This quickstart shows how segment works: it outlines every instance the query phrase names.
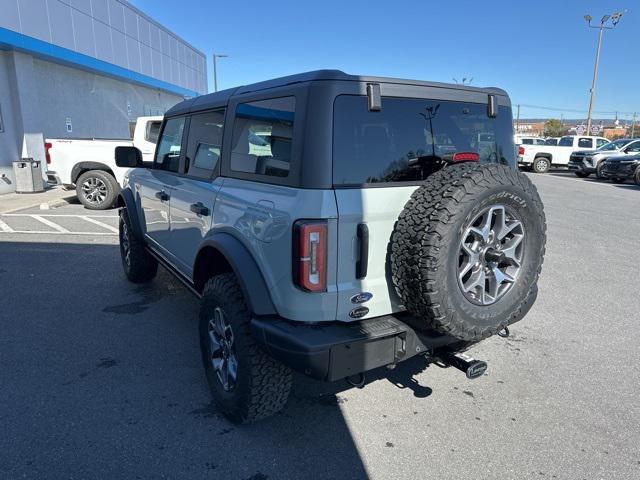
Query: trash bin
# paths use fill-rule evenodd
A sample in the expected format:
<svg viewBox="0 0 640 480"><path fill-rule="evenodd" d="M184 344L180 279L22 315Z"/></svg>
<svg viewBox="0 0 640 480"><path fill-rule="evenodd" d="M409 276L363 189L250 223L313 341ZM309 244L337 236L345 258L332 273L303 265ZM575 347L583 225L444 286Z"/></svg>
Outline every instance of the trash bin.
<svg viewBox="0 0 640 480"><path fill-rule="evenodd" d="M21 160L13 162L14 173L16 184L16 193L35 193L44 191L44 186L40 161L33 160L32 158L22 158Z"/></svg>

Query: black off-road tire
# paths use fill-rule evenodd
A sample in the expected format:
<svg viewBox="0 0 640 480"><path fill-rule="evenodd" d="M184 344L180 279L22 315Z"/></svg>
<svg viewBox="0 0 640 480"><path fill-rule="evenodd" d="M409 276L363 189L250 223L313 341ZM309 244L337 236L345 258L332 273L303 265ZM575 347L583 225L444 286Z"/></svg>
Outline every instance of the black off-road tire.
<svg viewBox="0 0 640 480"><path fill-rule="evenodd" d="M115 205L115 201L120 191L120 188L115 178L109 172L98 170L91 170L81 174L76 181L76 193L79 200L87 209L94 210L103 210L112 208ZM98 202L93 202L88 198L83 190L83 185L88 181L98 182L105 187L105 195L103 200Z"/></svg>
<svg viewBox="0 0 640 480"><path fill-rule="evenodd" d="M578 171L574 171L575 175L580 178L587 178L591 175L589 173Z"/></svg>
<svg viewBox="0 0 640 480"><path fill-rule="evenodd" d="M535 173L546 173L550 170L551 163L549 159L545 157L538 157L534 159L534 160L531 166L531 170Z"/></svg>
<svg viewBox="0 0 640 480"><path fill-rule="evenodd" d="M125 274L130 281L134 283L145 283L151 281L157 274L158 266L158 262L146 249L142 241L141 241L134 236L129 216L125 207L120 212L119 230L120 248L121 258ZM129 250L129 255L128 260L126 253L127 247ZM128 242L128 247L125 243Z"/></svg>
<svg viewBox="0 0 640 480"><path fill-rule="evenodd" d="M426 328L434 329L464 341L477 341L497 333L506 326L523 318L532 306L537 295L537 283L544 257L546 238L546 225L542 202L536 189L527 176L514 169L500 165L461 164L445 168L429 177L412 195L401 214L392 235L390 256L392 277L397 291L408 311L418 317ZM512 210L525 229L522 269L508 291L492 305L478 305L471 302L463 293L458 283L458 266L462 236L468 224L485 208L499 203Z"/></svg>
<svg viewBox="0 0 640 480"><path fill-rule="evenodd" d="M288 400L292 383L292 374L289 368L267 355L255 342L250 331L251 314L244 299L242 291L234 275L226 273L214 276L205 285L202 298L199 327L202 358L207 379L215 404L232 422L241 424L253 422L273 415L283 409ZM208 326L216 307L221 308L233 332L235 353L237 360L237 379L232 391L226 391L213 368L210 359L212 354L209 341Z"/></svg>

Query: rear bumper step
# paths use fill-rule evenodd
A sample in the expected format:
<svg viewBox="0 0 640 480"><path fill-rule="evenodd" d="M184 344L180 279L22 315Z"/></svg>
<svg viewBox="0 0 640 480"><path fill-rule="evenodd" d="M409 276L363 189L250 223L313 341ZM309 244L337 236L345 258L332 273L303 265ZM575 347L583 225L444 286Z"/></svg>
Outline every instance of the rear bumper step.
<svg viewBox="0 0 640 480"><path fill-rule="evenodd" d="M317 379L335 381L383 366L393 365L419 354L432 355L436 349L460 342L456 338L433 331L418 331L402 320L400 316L385 316L350 323L332 322L325 324L303 324L289 321L276 317L266 317L254 318L251 322L252 331L255 339L271 356L293 369Z"/></svg>

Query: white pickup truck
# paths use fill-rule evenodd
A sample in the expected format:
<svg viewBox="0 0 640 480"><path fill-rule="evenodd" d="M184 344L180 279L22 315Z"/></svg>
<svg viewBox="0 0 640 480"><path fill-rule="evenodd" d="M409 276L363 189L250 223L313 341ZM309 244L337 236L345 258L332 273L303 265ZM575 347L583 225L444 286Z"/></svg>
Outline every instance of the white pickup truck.
<svg viewBox="0 0 640 480"><path fill-rule="evenodd" d="M557 145L520 145L518 148L518 166L529 169L537 173L544 173L548 171L551 166L559 166L566 167L569 163L570 158L572 153L577 150L594 150L610 142L606 138L590 136L565 136L560 138Z"/></svg>
<svg viewBox="0 0 640 480"><path fill-rule="evenodd" d="M142 152L144 161L152 161L163 117L159 116L141 117L137 119L132 140L70 139L45 139L45 148L48 178L56 183L75 188L79 200L86 208L97 210L111 208L118 195L124 174L128 169L117 167L115 163L115 148L119 146L135 146Z"/></svg>

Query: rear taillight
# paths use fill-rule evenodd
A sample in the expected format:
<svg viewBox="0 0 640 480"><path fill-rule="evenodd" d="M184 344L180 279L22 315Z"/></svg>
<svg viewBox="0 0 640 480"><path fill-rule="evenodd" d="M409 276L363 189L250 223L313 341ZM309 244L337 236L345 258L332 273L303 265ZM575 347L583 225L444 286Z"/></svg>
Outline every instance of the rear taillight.
<svg viewBox="0 0 640 480"><path fill-rule="evenodd" d="M452 160L454 162L479 162L480 158L479 154L478 154L474 152L458 152L453 155Z"/></svg>
<svg viewBox="0 0 640 480"><path fill-rule="evenodd" d="M518 155L520 156L524 156L525 152L525 148L521 146L519 146L518 149Z"/></svg>
<svg viewBox="0 0 640 480"><path fill-rule="evenodd" d="M315 292L321 292L326 291L327 281L327 222L315 220L302 220L294 223L293 254L293 273L295 284L306 291Z"/></svg>
<svg viewBox="0 0 640 480"><path fill-rule="evenodd" d="M45 145L45 156L46 164L49 165L51 164L50 149L52 148L52 144L49 142L45 142L44 147Z"/></svg>

